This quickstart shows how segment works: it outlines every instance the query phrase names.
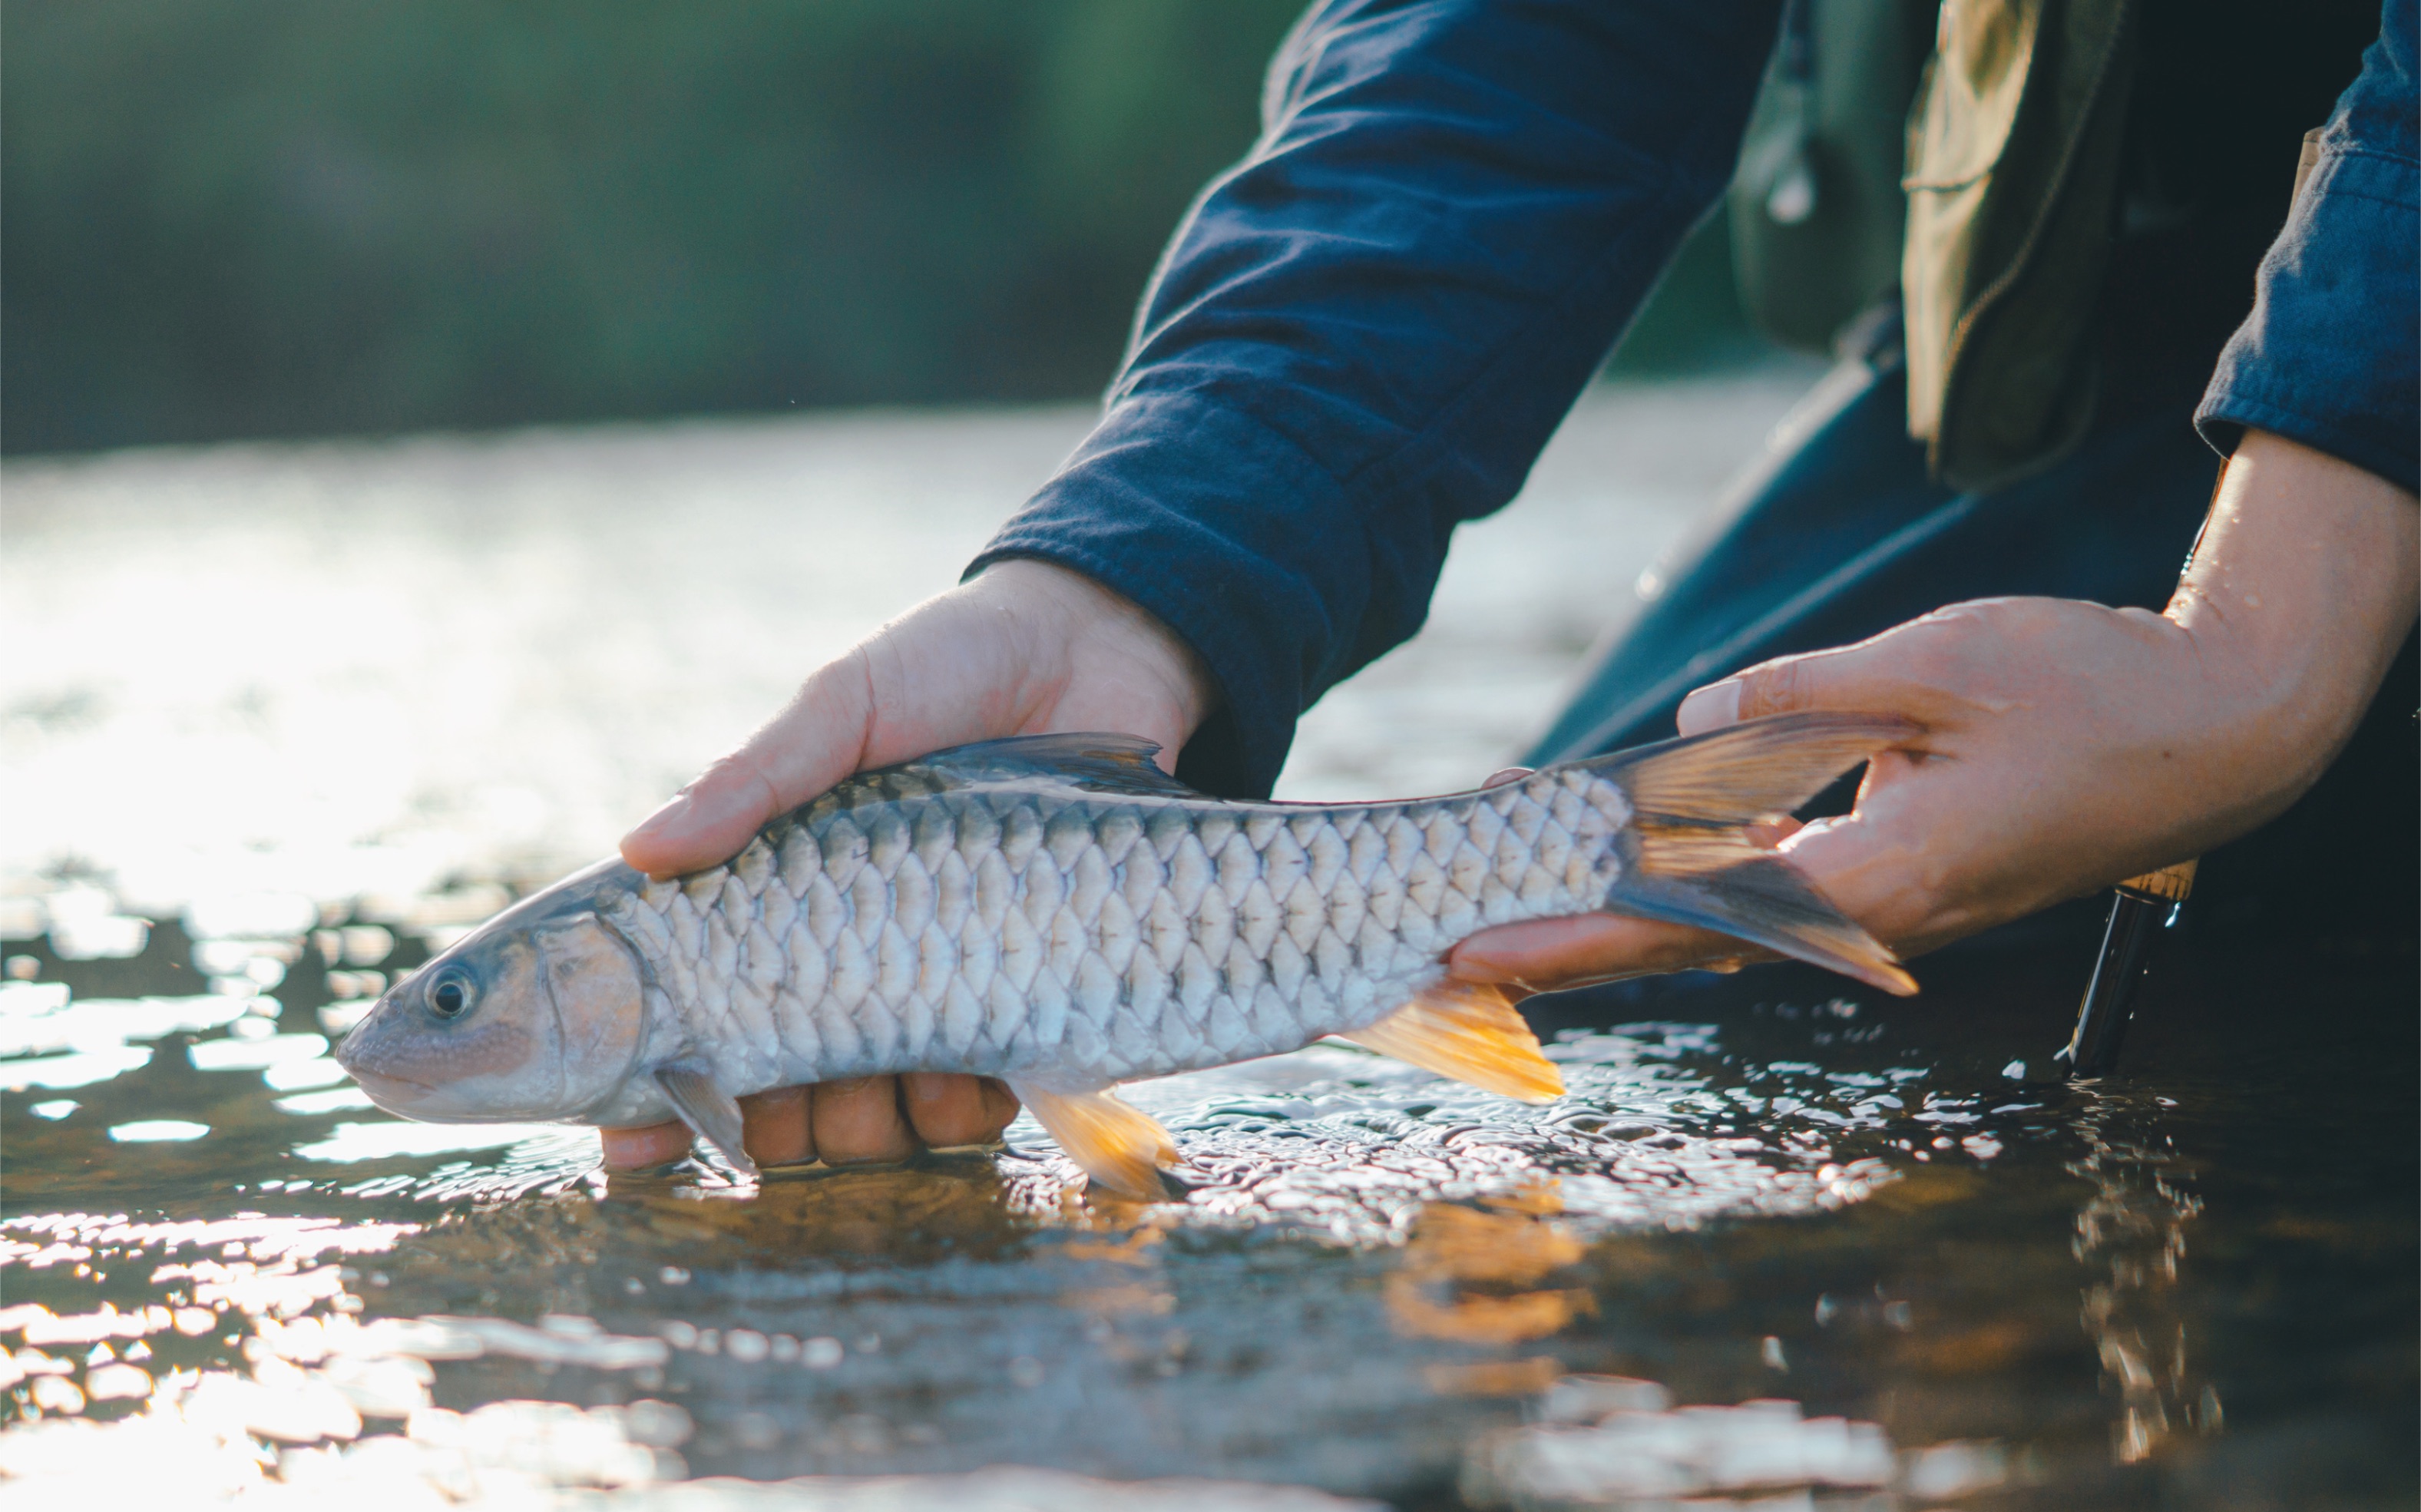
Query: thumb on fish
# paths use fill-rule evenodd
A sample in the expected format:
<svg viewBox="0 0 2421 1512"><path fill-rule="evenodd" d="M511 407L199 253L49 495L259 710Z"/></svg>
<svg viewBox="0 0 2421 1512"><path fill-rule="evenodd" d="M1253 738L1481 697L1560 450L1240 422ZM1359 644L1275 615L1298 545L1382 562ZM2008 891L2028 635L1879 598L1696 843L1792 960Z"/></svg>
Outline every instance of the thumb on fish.
<svg viewBox="0 0 2421 1512"><path fill-rule="evenodd" d="M734 751L715 762L623 837L619 848L627 864L655 878L670 877L717 865L738 852L762 825L782 812L831 787L857 769L867 741L872 711L863 671L852 655L812 675L784 709Z"/></svg>
<svg viewBox="0 0 2421 1512"><path fill-rule="evenodd" d="M653 877L664 878L713 865L736 852L778 808L776 797L762 774L735 756L720 760L636 826L619 844L625 862Z"/></svg>

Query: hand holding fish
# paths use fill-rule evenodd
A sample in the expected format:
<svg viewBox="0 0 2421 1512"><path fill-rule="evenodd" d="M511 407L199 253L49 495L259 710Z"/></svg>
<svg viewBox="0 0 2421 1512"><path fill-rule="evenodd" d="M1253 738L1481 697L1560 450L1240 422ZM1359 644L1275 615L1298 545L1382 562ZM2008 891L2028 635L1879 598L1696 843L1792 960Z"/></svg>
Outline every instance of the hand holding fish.
<svg viewBox="0 0 2421 1512"><path fill-rule="evenodd" d="M912 611L809 677L781 712L624 837L622 854L633 866L661 878L715 865L740 850L764 822L856 772L961 743L1013 735L1091 729L1129 730L1159 741L1167 764L1210 708L1210 683L1188 648L1149 616L1089 579L1042 562L1011 560ZM1018 1111L1016 1100L997 1080L928 1071L779 1089L741 1099L749 1152L764 1163L897 1161L924 1147L994 1141ZM642 1128L603 1130L607 1165L620 1170L658 1165L688 1152L693 1133L675 1121Z"/></svg>
<svg viewBox="0 0 2421 1512"><path fill-rule="evenodd" d="M2275 436L2250 431L2232 460L2195 558L2165 615L2051 599L1994 599L1950 606L1854 646L1770 662L1692 694L1679 715L1685 735L1784 712L1834 709L1902 716L1918 733L1871 762L1851 814L1796 832L1780 848L1841 911L1907 957L2204 850L2276 817L2316 781L2352 732L2414 620L2421 515L2413 497L2374 475ZM1465 980L1551 986L1740 959L1738 942L1649 921L1593 915L1512 925L1463 943L1451 963Z"/></svg>

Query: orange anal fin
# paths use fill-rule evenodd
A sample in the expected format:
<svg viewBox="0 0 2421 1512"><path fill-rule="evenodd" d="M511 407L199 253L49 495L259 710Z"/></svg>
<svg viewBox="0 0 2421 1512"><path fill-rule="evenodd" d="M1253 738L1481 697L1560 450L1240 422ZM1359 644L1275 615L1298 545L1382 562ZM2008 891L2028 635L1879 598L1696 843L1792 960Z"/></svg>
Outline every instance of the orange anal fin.
<svg viewBox="0 0 2421 1512"><path fill-rule="evenodd" d="M1560 1070L1542 1055L1539 1040L1501 986L1448 980L1427 989L1392 1015L1362 1029L1335 1037L1440 1075L1528 1102L1544 1103L1564 1095Z"/></svg>
<svg viewBox="0 0 2421 1512"><path fill-rule="evenodd" d="M1176 1163L1179 1155L1170 1135L1153 1117L1117 1099L1109 1089L1079 1093L1053 1091L1012 1080L1010 1088L1069 1157L1096 1182L1115 1193L1139 1201L1164 1201L1168 1195L1156 1169L1160 1163Z"/></svg>

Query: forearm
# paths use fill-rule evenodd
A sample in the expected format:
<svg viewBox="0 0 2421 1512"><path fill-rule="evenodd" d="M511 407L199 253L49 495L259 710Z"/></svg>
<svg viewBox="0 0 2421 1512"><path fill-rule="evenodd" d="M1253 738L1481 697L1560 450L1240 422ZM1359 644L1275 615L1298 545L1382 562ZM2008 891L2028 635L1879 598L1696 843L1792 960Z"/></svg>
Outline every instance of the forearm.
<svg viewBox="0 0 2421 1512"><path fill-rule="evenodd" d="M1101 425L986 553L1052 560L1106 583L1173 628L1204 658L1227 704L1186 753L1188 780L1237 797L1265 794L1283 761L1295 719L1320 694L1418 629L1454 525L1504 505L1690 226L1723 188L1775 20L1773 0L1573 0L1520 6L1439 0L1416 7L1328 4L1309 15L1272 70L1263 138L1243 163L1212 185L1178 230L1149 290Z"/></svg>
<svg viewBox="0 0 2421 1512"><path fill-rule="evenodd" d="M2231 835L2271 818L2316 781L2350 737L2414 621L2421 603L2421 501L2379 475L2282 437L2249 430L2228 463L2206 528L2165 616L2190 641L2197 668L2210 682L2214 717L2233 733L2228 766L2236 775L2207 819L2212 829Z"/></svg>

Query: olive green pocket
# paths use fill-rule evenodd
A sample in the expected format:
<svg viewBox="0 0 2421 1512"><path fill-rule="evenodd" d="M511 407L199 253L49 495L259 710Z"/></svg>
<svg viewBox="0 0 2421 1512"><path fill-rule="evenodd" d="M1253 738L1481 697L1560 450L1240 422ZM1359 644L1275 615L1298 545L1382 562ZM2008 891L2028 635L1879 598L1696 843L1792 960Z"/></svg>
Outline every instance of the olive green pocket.
<svg viewBox="0 0 2421 1512"><path fill-rule="evenodd" d="M1729 197L1729 227L1742 310L1761 331L1786 345L1823 351L1843 326L1890 291L1899 276L1904 196L1901 188L1905 121L1931 40L1936 0L1791 0L1747 130Z"/></svg>
<svg viewBox="0 0 2421 1512"><path fill-rule="evenodd" d="M1933 475L1957 488L1990 489L2051 463L2081 439L2093 413L2096 358L2089 332L2110 246L2136 28L2132 0L1944 0L1933 55L1908 127L1907 226L1902 254L1911 435L1927 443Z"/></svg>

